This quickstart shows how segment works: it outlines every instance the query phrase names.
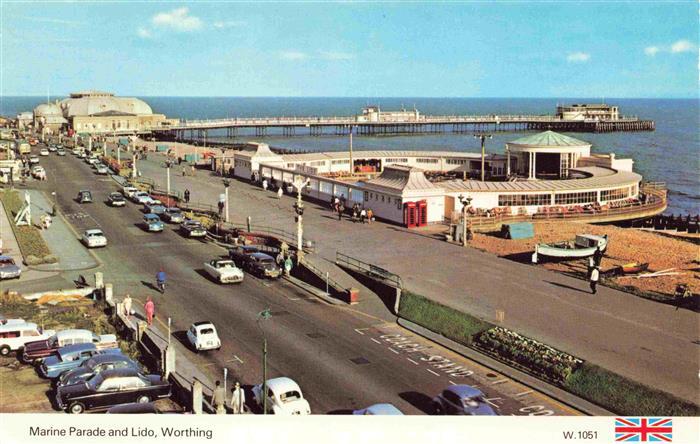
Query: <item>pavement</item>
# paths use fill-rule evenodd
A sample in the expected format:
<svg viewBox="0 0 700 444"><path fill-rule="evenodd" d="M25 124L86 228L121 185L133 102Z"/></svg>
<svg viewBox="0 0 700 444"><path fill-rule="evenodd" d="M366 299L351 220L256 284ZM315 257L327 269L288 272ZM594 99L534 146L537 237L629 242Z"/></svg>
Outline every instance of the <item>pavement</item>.
<svg viewBox="0 0 700 444"><path fill-rule="evenodd" d="M625 376L696 403L700 389L698 374L700 359L700 317L697 313L650 301L611 288L601 287L596 295L589 294L586 282L532 265L518 263L487 253L439 241L433 234L378 222L364 225L347 220L339 221L322 205L307 202L304 216L305 234L316 241L315 263L334 263L336 251L379 266L400 275L406 289L423 295L456 309L504 326ZM232 180L229 191L232 222L243 224L250 215L253 223L290 231L294 230L293 199L287 195L278 201L277 196L243 181ZM171 175L171 189L177 191L191 190L191 201L215 205L223 189L222 179L200 169L194 177ZM152 178L162 187L167 179L161 154L149 154L149 159L138 164L143 176ZM384 311L383 319L391 314L380 300L370 298L357 306L357 310ZM503 322L496 321L497 311L504 312Z"/></svg>

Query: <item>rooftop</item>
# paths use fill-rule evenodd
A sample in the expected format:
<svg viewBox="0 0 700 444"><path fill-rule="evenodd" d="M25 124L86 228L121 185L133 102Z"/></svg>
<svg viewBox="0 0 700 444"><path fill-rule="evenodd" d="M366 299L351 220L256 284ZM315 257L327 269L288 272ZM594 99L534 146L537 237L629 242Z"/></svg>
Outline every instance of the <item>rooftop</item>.
<svg viewBox="0 0 700 444"><path fill-rule="evenodd" d="M545 146L559 147L564 146L583 146L590 145L590 143L576 139L572 137L557 133L553 131L546 131L544 132L523 137L507 143L509 145Z"/></svg>
<svg viewBox="0 0 700 444"><path fill-rule="evenodd" d="M391 165L385 167L381 175L374 179L364 182L363 188L383 190L397 192L408 192L441 191L441 188L435 185L427 179L422 169L412 167L395 165Z"/></svg>

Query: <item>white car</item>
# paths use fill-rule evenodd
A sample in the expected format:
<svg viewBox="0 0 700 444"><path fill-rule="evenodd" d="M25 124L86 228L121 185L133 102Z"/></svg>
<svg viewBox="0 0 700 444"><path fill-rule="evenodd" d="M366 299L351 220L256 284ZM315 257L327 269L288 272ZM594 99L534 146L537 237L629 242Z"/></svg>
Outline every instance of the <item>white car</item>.
<svg viewBox="0 0 700 444"><path fill-rule="evenodd" d="M102 175L107 175L109 172L108 168L104 165L102 164L98 164L96 167L96 173Z"/></svg>
<svg viewBox="0 0 700 444"><path fill-rule="evenodd" d="M279 377L267 380L267 407L269 413L285 415L310 415L310 407L308 401L304 399L300 388L296 382L287 377ZM258 384L252 388L255 402L259 407L263 408L263 400L262 396L263 384Z"/></svg>
<svg viewBox="0 0 700 444"><path fill-rule="evenodd" d="M31 171L32 176L37 179L42 180L46 179L46 173L45 169L41 166L34 166Z"/></svg>
<svg viewBox="0 0 700 444"><path fill-rule="evenodd" d="M124 186L121 192L124 196L128 198L132 198L134 194L140 191L140 189L132 186Z"/></svg>
<svg viewBox="0 0 700 444"><path fill-rule="evenodd" d="M31 155L29 158L29 163L31 164L35 164L39 163L40 160L38 156L34 155Z"/></svg>
<svg viewBox="0 0 700 444"><path fill-rule="evenodd" d="M131 200L135 202L135 203L144 204L153 200L149 194L150 193L148 193L144 191L139 191L131 195Z"/></svg>
<svg viewBox="0 0 700 444"><path fill-rule="evenodd" d="M243 281L244 277L243 271L235 265L234 261L227 259L215 259L204 264L205 271L214 279L221 284L232 283L239 283Z"/></svg>
<svg viewBox="0 0 700 444"><path fill-rule="evenodd" d="M86 158L87 156L87 154L85 153L86 152L81 150L77 152L79 153L77 154L78 158Z"/></svg>
<svg viewBox="0 0 700 444"><path fill-rule="evenodd" d="M107 244L107 239L102 230L98 229L90 229L85 231L82 237L82 241L88 248L101 247L105 247Z"/></svg>
<svg viewBox="0 0 700 444"><path fill-rule="evenodd" d="M194 322L187 332L187 338L194 349L198 351L205 350L210 350L214 349L217 350L221 348L221 341L217 333L216 327L210 322L206 321Z"/></svg>
<svg viewBox="0 0 700 444"><path fill-rule="evenodd" d="M15 351L22 348L26 342L30 342L48 339L55 334L55 330L43 330L34 323L23 322L9 322L0 326L0 355L7 356L11 351Z"/></svg>
<svg viewBox="0 0 700 444"><path fill-rule="evenodd" d="M49 154L49 150L46 148L42 148L40 151L40 155L43 156L48 156Z"/></svg>

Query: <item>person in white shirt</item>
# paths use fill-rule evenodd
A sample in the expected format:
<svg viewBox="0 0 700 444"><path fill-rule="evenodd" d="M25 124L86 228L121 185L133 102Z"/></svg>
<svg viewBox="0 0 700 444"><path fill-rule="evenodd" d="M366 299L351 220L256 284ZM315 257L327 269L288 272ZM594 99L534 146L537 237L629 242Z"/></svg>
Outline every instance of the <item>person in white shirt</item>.
<svg viewBox="0 0 700 444"><path fill-rule="evenodd" d="M590 286L592 293L592 294L596 294L597 290L598 289L596 289L599 278L599 267L595 266L591 271L590 278Z"/></svg>

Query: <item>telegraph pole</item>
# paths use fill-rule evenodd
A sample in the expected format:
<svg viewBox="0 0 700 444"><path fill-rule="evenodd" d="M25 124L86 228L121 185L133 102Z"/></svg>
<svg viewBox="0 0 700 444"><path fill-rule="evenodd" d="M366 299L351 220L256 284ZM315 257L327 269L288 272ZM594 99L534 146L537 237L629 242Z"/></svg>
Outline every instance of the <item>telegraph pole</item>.
<svg viewBox="0 0 700 444"><path fill-rule="evenodd" d="M224 221L228 223L229 221L229 190L230 182L228 179L224 179L223 182L225 189L225 199L224 203L225 207L225 216Z"/></svg>
<svg viewBox="0 0 700 444"><path fill-rule="evenodd" d="M297 190L297 201L294 205L294 209L296 214L297 230L297 264L301 263L303 255L303 217L304 207L301 196L302 190L311 180L307 178L304 182L299 181L294 183L294 186Z"/></svg>
<svg viewBox="0 0 700 444"><path fill-rule="evenodd" d="M166 161L166 178L167 198L167 207L170 208L170 191L171 187L170 180L170 163Z"/></svg>
<svg viewBox="0 0 700 444"><path fill-rule="evenodd" d="M485 140L493 138L491 134L481 133L477 133L479 134L474 134L474 138L481 139L481 181L484 182L485 180Z"/></svg>

